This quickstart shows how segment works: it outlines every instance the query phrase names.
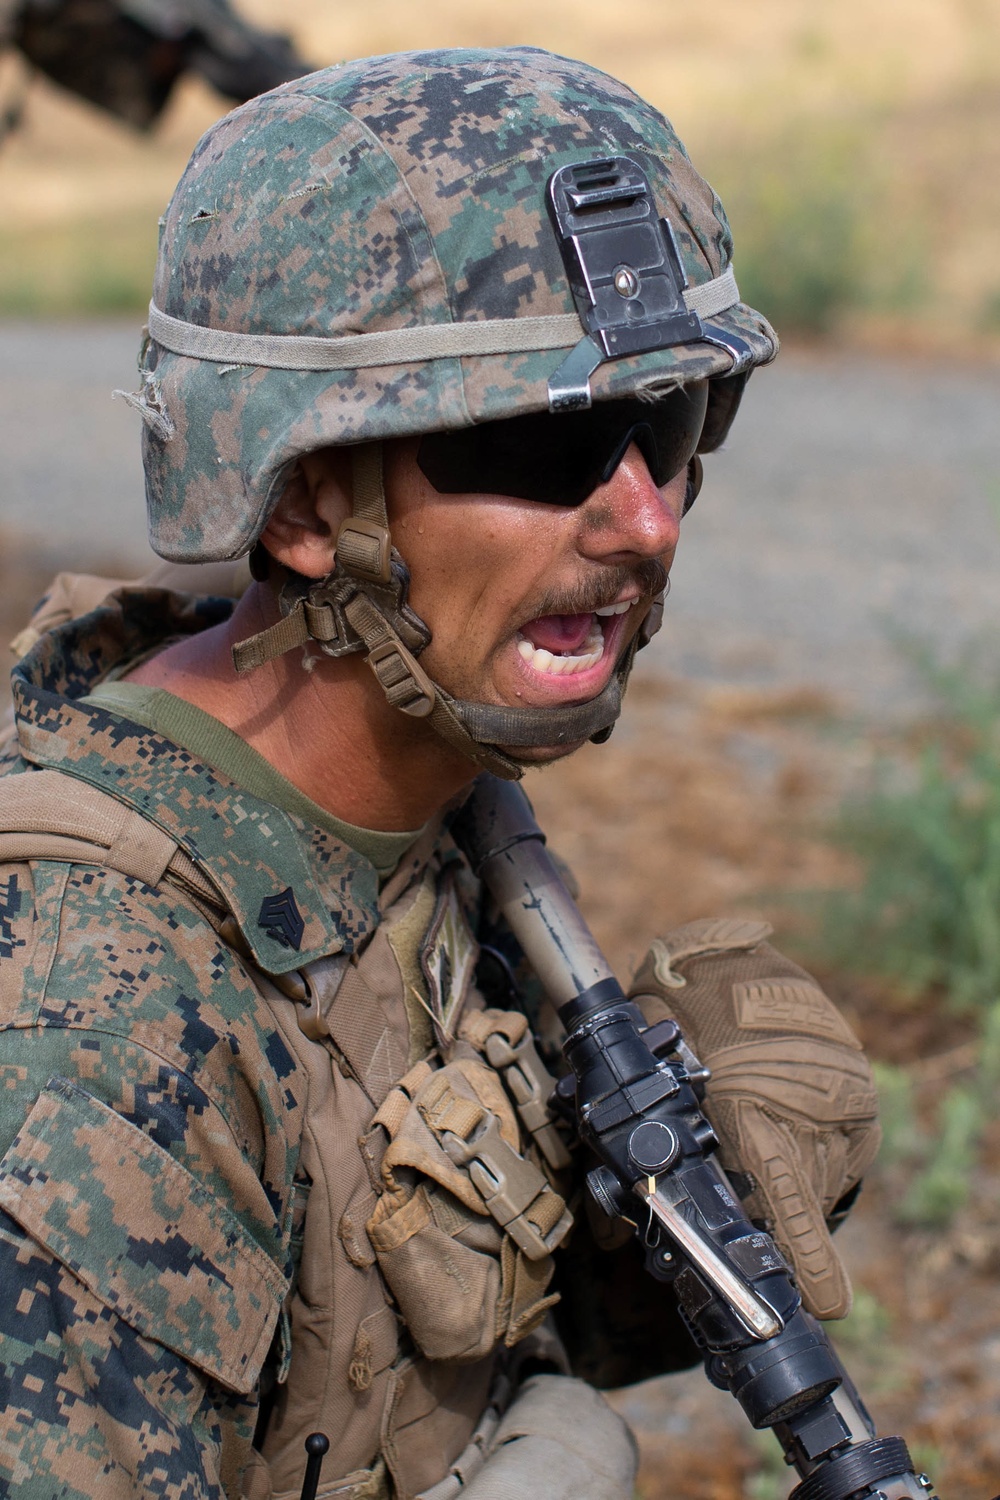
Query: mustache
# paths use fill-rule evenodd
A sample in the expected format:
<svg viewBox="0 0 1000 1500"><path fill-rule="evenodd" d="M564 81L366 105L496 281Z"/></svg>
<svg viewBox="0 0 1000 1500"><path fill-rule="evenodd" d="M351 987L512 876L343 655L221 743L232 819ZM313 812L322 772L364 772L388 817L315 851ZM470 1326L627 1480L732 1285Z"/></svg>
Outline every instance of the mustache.
<svg viewBox="0 0 1000 1500"><path fill-rule="evenodd" d="M550 615L567 615L591 613L614 602L628 584L638 584L641 595L651 600L665 590L668 584L668 570L659 559L648 559L634 565L604 566L596 577L592 577L571 588L549 591L537 601L538 606L527 619L536 619Z"/></svg>

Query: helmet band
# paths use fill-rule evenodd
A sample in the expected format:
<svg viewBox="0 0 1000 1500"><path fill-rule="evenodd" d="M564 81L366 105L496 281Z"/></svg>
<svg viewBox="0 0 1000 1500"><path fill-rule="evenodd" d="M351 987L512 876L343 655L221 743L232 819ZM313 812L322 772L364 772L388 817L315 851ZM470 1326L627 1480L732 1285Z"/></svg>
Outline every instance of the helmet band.
<svg viewBox="0 0 1000 1500"><path fill-rule="evenodd" d="M306 371L336 371L423 362L439 359L570 349L580 338L580 319L576 314L481 320L427 325L354 335L324 337L297 335L247 334L190 323L166 313L150 302L147 326L150 337L163 349L182 356L223 364ZM719 276L684 291L683 299L687 309L701 317L717 316L741 301L732 265Z"/></svg>

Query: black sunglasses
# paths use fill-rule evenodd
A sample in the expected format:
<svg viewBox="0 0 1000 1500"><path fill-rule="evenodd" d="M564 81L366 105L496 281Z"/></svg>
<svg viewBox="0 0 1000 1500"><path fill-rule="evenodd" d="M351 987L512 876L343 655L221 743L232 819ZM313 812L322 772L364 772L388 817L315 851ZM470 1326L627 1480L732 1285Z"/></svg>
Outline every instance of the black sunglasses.
<svg viewBox="0 0 1000 1500"><path fill-rule="evenodd" d="M702 432L708 403L708 381L701 381L649 402L632 398L600 402L587 411L555 414L543 412L482 424L452 432L425 434L418 448L417 463L427 479L440 493L489 493L564 506L578 506L613 475L632 442L640 448L655 485L663 487L693 461ZM693 501L700 475L692 474L686 508Z"/></svg>

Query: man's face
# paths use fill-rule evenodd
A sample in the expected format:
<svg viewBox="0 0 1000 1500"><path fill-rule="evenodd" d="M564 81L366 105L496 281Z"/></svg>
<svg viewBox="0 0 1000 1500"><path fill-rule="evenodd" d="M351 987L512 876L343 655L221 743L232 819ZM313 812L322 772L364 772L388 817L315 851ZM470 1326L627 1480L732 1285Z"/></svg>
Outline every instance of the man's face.
<svg viewBox="0 0 1000 1500"><path fill-rule="evenodd" d="M686 470L661 489L654 484L639 448L633 444L610 480L576 508L487 494L439 494L416 463L417 442L402 441L386 447L386 488L393 539L412 572L410 603L433 632L420 664L454 697L497 705L556 708L591 700L606 687L623 651L638 630L649 601L663 587L675 551L686 486ZM545 761L570 753L576 744L518 752L519 759Z"/></svg>

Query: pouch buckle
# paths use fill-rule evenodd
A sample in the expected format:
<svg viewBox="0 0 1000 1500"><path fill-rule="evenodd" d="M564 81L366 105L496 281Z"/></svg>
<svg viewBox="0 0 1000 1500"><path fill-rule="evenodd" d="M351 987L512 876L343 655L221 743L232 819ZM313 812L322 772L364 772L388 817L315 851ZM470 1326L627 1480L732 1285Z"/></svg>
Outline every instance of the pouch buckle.
<svg viewBox="0 0 1000 1500"><path fill-rule="evenodd" d="M553 1191L538 1168L515 1152L502 1137L498 1117L486 1110L483 1121L466 1141L449 1130L441 1134L441 1144L455 1163L466 1168L489 1213L530 1261L538 1261L551 1253L569 1233L573 1220L562 1199ZM529 1210L534 1210L539 1226L528 1217Z"/></svg>
<svg viewBox="0 0 1000 1500"><path fill-rule="evenodd" d="M485 1056L491 1065L503 1074L504 1082L514 1100L521 1121L553 1171L563 1170L571 1164L571 1157L548 1106L555 1082L538 1055L530 1030L526 1030L520 1041L513 1045L501 1031L494 1031L486 1040L484 1047Z"/></svg>

